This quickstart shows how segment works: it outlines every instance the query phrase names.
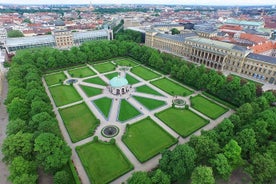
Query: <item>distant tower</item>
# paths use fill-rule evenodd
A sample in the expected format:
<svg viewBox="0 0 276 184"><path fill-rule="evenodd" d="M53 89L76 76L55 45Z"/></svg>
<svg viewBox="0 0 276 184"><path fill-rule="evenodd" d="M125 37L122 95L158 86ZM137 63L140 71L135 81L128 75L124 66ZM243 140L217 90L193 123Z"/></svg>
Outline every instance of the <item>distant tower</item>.
<svg viewBox="0 0 276 184"><path fill-rule="evenodd" d="M94 10L94 8L91 1L90 0L89 8L90 10Z"/></svg>

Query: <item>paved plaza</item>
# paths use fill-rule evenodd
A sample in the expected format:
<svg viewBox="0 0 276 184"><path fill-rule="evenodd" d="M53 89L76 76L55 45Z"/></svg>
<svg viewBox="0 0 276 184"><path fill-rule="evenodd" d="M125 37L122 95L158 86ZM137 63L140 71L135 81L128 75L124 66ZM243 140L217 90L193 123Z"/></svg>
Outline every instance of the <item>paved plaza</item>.
<svg viewBox="0 0 276 184"><path fill-rule="evenodd" d="M65 140L72 149L72 159L75 165L80 178L83 184L90 184L89 178L87 175L75 148L92 141L94 136L98 136L101 141L109 141L110 139L103 136L101 132L102 128L108 125L116 125L119 129L119 133L114 138L118 147L119 147L126 156L129 161L134 165L134 169L111 182L115 184L124 182L130 177L133 172L142 170L145 171L149 171L158 165L158 162L162 155L160 154L141 164L134 155L122 141L122 137L125 132L127 124L132 124L147 117L149 117L167 132L179 141L178 144L182 144L189 141L190 136L183 138L177 133L156 117L155 113L159 112L172 107L172 102L175 97L168 94L151 84L152 81L165 77L160 73L160 77L147 81L146 81L132 73L128 70L124 72L141 82L132 85L130 90L126 94L120 95L115 95L111 94L107 86L104 86L85 82L83 81L89 78L98 77L108 84L109 84L109 80L105 75L110 73L114 73L114 71L104 73L100 73L91 65L87 64L87 66L97 74L95 76L82 78L77 78L77 82L73 84L74 87L83 99L73 103L58 107L55 104L46 82L43 77L43 82L47 93L50 98L52 104L63 136ZM58 109L72 106L83 102L86 104L96 117L100 120L100 124L96 129L94 135L74 143L72 142L58 110ZM195 132L194 135L199 135L202 129L207 130L212 129L225 118L229 117L234 112L233 110L229 110L217 119L213 120L209 118L205 115L192 108L190 102L190 96L195 96L202 93L196 90L193 94L185 97L176 97L181 99L185 100L186 104L190 106L190 110L200 116L209 121L210 123ZM120 103L122 99L126 100L135 108L140 111L140 115L137 116L124 122L117 121L120 108ZM107 119L92 101L99 99L104 97L107 97L113 99L108 118ZM164 101L165 105L153 110L149 110L136 100L135 100L133 96L137 96L157 100ZM102 93L96 96L88 97L79 85L101 89ZM145 85L148 86L162 95L160 96L138 92L135 90L137 87ZM71 78L70 74L66 71L64 73L69 80ZM117 67L116 71L121 72ZM218 105L225 107L224 105L220 104ZM170 148L173 149L175 145ZM185 88L189 88L185 86Z"/></svg>

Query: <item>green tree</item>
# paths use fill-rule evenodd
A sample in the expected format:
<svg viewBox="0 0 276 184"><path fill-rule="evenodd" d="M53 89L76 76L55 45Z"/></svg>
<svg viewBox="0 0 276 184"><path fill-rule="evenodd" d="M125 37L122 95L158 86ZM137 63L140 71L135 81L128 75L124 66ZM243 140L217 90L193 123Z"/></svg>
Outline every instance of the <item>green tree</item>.
<svg viewBox="0 0 276 184"><path fill-rule="evenodd" d="M7 36L10 38L19 37L24 37L23 33L21 31L17 30L12 30L7 32Z"/></svg>
<svg viewBox="0 0 276 184"><path fill-rule="evenodd" d="M228 144L227 143L223 149L224 153L224 154L232 168L234 169L239 166L242 165L241 150L241 148L235 140L231 139Z"/></svg>
<svg viewBox="0 0 276 184"><path fill-rule="evenodd" d="M242 154L243 158L249 158L250 156L250 154L254 153L256 146L256 139L254 130L251 128L247 128L245 129L244 129L240 132L238 134L236 139L239 145L242 149Z"/></svg>
<svg viewBox="0 0 276 184"><path fill-rule="evenodd" d="M219 144L223 146L228 143L233 136L234 134L234 126L232 122L228 119L224 119L215 129L217 136Z"/></svg>
<svg viewBox="0 0 276 184"><path fill-rule="evenodd" d="M195 168L192 174L191 179L191 184L215 184L215 180L213 174L212 168L211 167L203 166L199 166Z"/></svg>
<svg viewBox="0 0 276 184"><path fill-rule="evenodd" d="M162 154L162 158L159 161L159 165L161 170L168 174L171 178L174 181L181 178L188 179L190 176L195 166L196 154L195 150L191 147L186 144L182 145L180 145L176 147L173 151L167 150Z"/></svg>
<svg viewBox="0 0 276 184"><path fill-rule="evenodd" d="M159 169L158 168L155 172L154 170L153 176L152 174L151 180L153 184L170 184L170 177L164 173L164 172Z"/></svg>
<svg viewBox="0 0 276 184"><path fill-rule="evenodd" d="M64 170L56 172L53 179L54 179L54 184L66 184L70 183L69 178L69 174L65 171Z"/></svg>
<svg viewBox="0 0 276 184"><path fill-rule="evenodd" d="M22 133L21 131L19 132L11 135L6 138L3 143L2 147L2 151L5 156L4 157L4 161L7 161L5 162L10 163L15 157L20 156L21 156L26 159L31 159L33 155L33 144L34 146L33 139L33 134L29 133Z"/></svg>
<svg viewBox="0 0 276 184"><path fill-rule="evenodd" d="M134 172L132 175L127 181L128 184L151 184L151 181L149 177L146 172L138 171L139 172Z"/></svg>
<svg viewBox="0 0 276 184"><path fill-rule="evenodd" d="M34 150L37 154L36 157L39 163L44 167L45 171L50 172L54 172L59 169L61 168L67 163L70 158L71 154L71 150L70 149L63 140L51 133L42 133L35 139Z"/></svg>
<svg viewBox="0 0 276 184"><path fill-rule="evenodd" d="M28 103L25 99L21 99L17 97L15 98L14 98L8 106L7 109L9 113L9 116L10 120L18 119L19 118L23 120L27 120L29 116L28 115L30 109L29 108Z"/></svg>
<svg viewBox="0 0 276 184"><path fill-rule="evenodd" d="M217 154L215 158L211 160L211 164L217 174L225 180L228 180L232 172L232 169L228 162L227 158L222 154L220 153L221 154Z"/></svg>
<svg viewBox="0 0 276 184"><path fill-rule="evenodd" d="M15 134L19 132L19 131L26 132L27 130L27 126L26 122L18 118L18 119L13 120L9 121L9 122L7 126L7 132L6 130L7 135Z"/></svg>
<svg viewBox="0 0 276 184"><path fill-rule="evenodd" d="M172 35L179 34L180 34L180 31L178 29L174 28L172 28L171 31Z"/></svg>

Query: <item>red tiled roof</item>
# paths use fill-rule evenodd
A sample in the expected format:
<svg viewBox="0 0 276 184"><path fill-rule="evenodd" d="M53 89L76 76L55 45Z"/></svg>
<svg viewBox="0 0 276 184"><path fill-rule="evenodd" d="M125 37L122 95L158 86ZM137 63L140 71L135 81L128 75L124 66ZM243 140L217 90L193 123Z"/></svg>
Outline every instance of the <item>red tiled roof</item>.
<svg viewBox="0 0 276 184"><path fill-rule="evenodd" d="M237 25L230 25L227 24L220 26L219 29L225 29L232 30L241 31L243 28L241 26Z"/></svg>
<svg viewBox="0 0 276 184"><path fill-rule="evenodd" d="M249 48L253 50L253 53L257 53L257 54L261 53L274 49L276 49L276 43L274 43L271 41L267 41L267 42L255 45Z"/></svg>
<svg viewBox="0 0 276 184"><path fill-rule="evenodd" d="M241 40L242 39L248 40L257 44L259 43L263 43L269 40L266 39L266 38L252 34L245 33L241 33L240 36Z"/></svg>

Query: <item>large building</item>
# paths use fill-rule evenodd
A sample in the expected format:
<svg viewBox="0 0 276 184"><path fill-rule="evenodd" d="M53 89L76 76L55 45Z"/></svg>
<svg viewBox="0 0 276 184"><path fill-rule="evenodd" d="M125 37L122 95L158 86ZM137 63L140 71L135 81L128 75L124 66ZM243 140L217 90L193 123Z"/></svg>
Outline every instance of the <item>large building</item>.
<svg viewBox="0 0 276 184"><path fill-rule="evenodd" d="M113 38L113 34L112 30L107 29L104 29L100 30L91 31L83 32L75 32L73 33L67 30L58 30L54 31L52 35L48 35L31 37L10 38L6 38L6 40L4 46L6 49L8 53L12 53L18 50L23 49L29 48L46 47L52 47L62 49L67 49L73 46L77 46L86 41L99 40L105 39L106 40L112 40Z"/></svg>
<svg viewBox="0 0 276 184"><path fill-rule="evenodd" d="M223 72L241 74L253 78L262 82L268 82L272 84L276 84L276 58L271 56L267 56L253 53L253 51L244 47L229 43L223 42L201 37L194 33L190 33L177 35L171 35L160 33L153 31L147 31L146 34L146 39L145 44L150 47L151 47L183 57L189 61L198 64L202 64L209 68L212 68Z"/></svg>

